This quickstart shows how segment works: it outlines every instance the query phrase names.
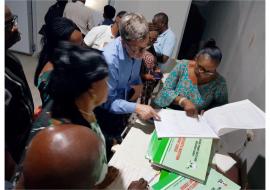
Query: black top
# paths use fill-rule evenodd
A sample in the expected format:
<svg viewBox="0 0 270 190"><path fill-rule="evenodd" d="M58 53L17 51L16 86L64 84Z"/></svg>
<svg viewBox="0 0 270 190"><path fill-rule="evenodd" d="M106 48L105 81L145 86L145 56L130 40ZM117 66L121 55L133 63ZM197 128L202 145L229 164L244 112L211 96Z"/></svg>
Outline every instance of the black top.
<svg viewBox="0 0 270 190"><path fill-rule="evenodd" d="M52 19L59 17L62 17L63 15L64 10L67 2L63 1L62 3L61 1L59 5L59 2L57 2L49 8L44 18L45 23L42 27L39 32L39 34L44 35L45 33L45 24L47 24L52 21Z"/></svg>
<svg viewBox="0 0 270 190"><path fill-rule="evenodd" d="M60 17L64 16L63 15L63 14L67 1L65 2L61 2L59 5L59 2L57 2L49 8L48 12L46 14L44 19L46 24L47 23L50 22L53 18Z"/></svg>
<svg viewBox="0 0 270 190"><path fill-rule="evenodd" d="M8 51L6 51L5 58L5 147L11 154L14 160L18 163L22 152L24 149L25 143L31 129L34 109L33 99L21 64L19 60L13 55Z"/></svg>

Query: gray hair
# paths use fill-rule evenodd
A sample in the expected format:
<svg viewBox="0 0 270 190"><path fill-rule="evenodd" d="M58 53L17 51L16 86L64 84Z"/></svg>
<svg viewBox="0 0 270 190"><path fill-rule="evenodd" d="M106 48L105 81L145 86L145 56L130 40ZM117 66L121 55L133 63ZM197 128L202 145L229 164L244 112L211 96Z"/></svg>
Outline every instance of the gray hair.
<svg viewBox="0 0 270 190"><path fill-rule="evenodd" d="M139 40L144 39L147 35L149 30L148 28L148 24L144 16L140 14L136 13L126 13L122 18L120 22L119 27L120 34L122 38L123 39L128 41L133 40Z"/></svg>

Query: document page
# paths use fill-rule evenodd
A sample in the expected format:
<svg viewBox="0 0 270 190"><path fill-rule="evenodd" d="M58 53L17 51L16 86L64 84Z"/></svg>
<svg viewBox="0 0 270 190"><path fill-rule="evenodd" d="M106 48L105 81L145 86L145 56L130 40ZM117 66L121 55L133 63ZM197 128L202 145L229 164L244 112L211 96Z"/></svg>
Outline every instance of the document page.
<svg viewBox="0 0 270 190"><path fill-rule="evenodd" d="M245 100L237 102L228 104L219 107L213 108L205 112L203 116L209 125L216 131L219 136L230 132L239 129L256 129L265 128L265 115L263 111L262 111L250 101L248 100Z"/></svg>
<svg viewBox="0 0 270 190"><path fill-rule="evenodd" d="M154 170L150 167L150 170L149 168L145 168L139 167L128 162L128 160L126 161L124 161L120 159L118 159L118 161L113 164L114 166L115 167L119 169L119 174L115 180L107 189L128 189L128 187L132 181L135 181L141 179L139 178L143 178L150 183L149 185L154 184L152 183L157 182L154 180L158 180L159 176L158 177L159 172Z"/></svg>
<svg viewBox="0 0 270 190"><path fill-rule="evenodd" d="M160 117L161 117L161 121L154 121L155 123L155 127L159 138L164 137L198 137L204 138L202 137L218 138L218 137L208 125L205 120L201 117L198 118L200 119L189 117L186 115L185 111L172 110L168 109L161 109L159 113Z"/></svg>

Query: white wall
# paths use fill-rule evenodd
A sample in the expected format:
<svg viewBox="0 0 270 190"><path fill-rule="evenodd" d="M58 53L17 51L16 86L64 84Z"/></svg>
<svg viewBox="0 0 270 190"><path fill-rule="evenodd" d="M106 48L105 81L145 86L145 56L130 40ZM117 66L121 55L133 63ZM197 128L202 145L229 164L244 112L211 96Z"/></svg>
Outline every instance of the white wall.
<svg viewBox="0 0 270 190"><path fill-rule="evenodd" d="M221 2L216 2L212 3L211 13L209 17L205 33L203 38L206 39L213 36L216 40L223 53L223 59L219 69L226 79L228 84L229 96L230 101L237 101L246 98L248 98L263 110L265 109L265 34L264 1L225 1Z"/></svg>
<svg viewBox="0 0 270 190"><path fill-rule="evenodd" d="M36 48L35 55L36 55L40 52L42 47L41 48L40 41L42 36L39 34L38 33L44 23L44 18L50 6L57 2L55 1L57 0L34 0L32 1L33 17L33 32L34 42L36 46Z"/></svg>
<svg viewBox="0 0 270 190"><path fill-rule="evenodd" d="M146 0L148 1L142 0L114 0L116 1L111 1L111 4L116 8L116 12L118 12L124 10L128 12L138 12L144 15L149 22L152 21L153 16L157 13L159 12L163 12L167 14L169 18L169 25L176 35L177 39L175 49L173 55L174 58L178 53L186 22L190 5L191 1L192 0L173 0L175 1L169 0Z"/></svg>
<svg viewBox="0 0 270 190"><path fill-rule="evenodd" d="M265 15L265 5L264 1L229 1L211 2L206 30L203 36L204 40L214 36L218 46L222 49L223 57L219 70L222 75L226 78L229 92L229 97L230 101L236 101L248 98L264 111L265 107ZM254 141L248 144L241 154L242 159L247 159L248 171L252 166L256 158L260 155L265 156L265 133L264 129L259 131L254 131L255 136ZM222 141L223 141L227 150L235 151L244 143L245 133L239 131L223 137Z"/></svg>
<svg viewBox="0 0 270 190"><path fill-rule="evenodd" d="M39 34L38 33L40 29L44 23L44 17L48 10L50 6L57 2L55 1L57 0L34 0L32 1L33 7L33 28L34 42L36 46L36 50L35 54L37 55L41 50L42 46L41 48L40 41L42 36ZM104 18L102 17L103 9L104 5L108 4L108 0L86 0L86 4L85 5L90 8L93 9L93 18L95 23L98 24ZM71 0L68 1L71 2Z"/></svg>
<svg viewBox="0 0 270 190"><path fill-rule="evenodd" d="M91 9L92 9L92 13L94 24L95 25L96 25L100 24L103 20L103 12L104 6L108 4L109 3L108 0L86 0L85 6L86 6Z"/></svg>

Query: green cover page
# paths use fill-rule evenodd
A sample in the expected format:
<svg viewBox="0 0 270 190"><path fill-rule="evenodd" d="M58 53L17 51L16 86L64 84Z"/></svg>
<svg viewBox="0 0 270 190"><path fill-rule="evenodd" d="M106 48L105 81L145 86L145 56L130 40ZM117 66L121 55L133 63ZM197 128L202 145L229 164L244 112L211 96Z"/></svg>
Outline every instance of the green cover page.
<svg viewBox="0 0 270 190"><path fill-rule="evenodd" d="M174 173L167 172L166 177L165 177L161 179L155 184L152 187L153 190L239 190L241 187L230 180L215 170L210 168L210 172L207 178L206 184L202 184L195 181L176 174ZM162 172L165 173L166 171Z"/></svg>
<svg viewBox="0 0 270 190"><path fill-rule="evenodd" d="M208 167L211 151L212 143L212 139L204 138L164 138L158 139L156 135L153 132L152 138L154 135L155 137L151 139L150 146L152 151L151 156L153 164L154 164L179 174L193 179L201 182L205 181L206 174Z"/></svg>
<svg viewBox="0 0 270 190"><path fill-rule="evenodd" d="M146 155L146 158L152 161L154 155L158 150L159 146L162 141L162 140L163 139L163 141L167 141L165 140L164 139L167 139L168 142L168 138L164 138L160 139L159 140L156 132L156 130L154 130L151 136L151 139L149 143Z"/></svg>

